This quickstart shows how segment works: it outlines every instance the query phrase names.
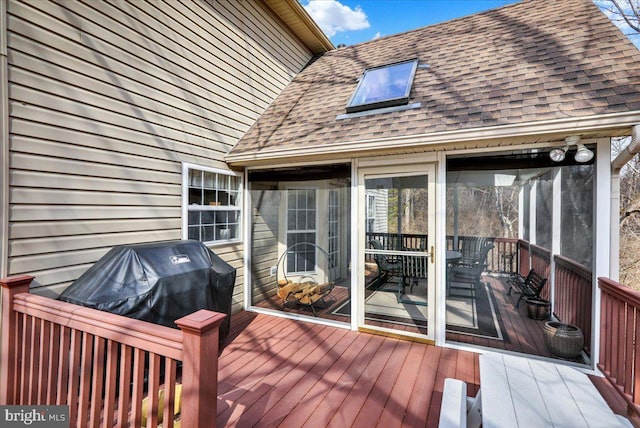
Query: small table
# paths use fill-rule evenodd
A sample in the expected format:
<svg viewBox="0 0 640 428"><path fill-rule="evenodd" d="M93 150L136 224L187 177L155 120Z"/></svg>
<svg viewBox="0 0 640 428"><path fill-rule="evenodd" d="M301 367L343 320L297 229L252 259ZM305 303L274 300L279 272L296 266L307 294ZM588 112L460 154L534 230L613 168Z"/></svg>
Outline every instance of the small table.
<svg viewBox="0 0 640 428"><path fill-rule="evenodd" d="M563 427L618 427L622 425L590 380L587 375L568 366L530 359L505 355L486 354L480 356L480 383L482 428L505 427L545 427L550 426Z"/></svg>
<svg viewBox="0 0 640 428"><path fill-rule="evenodd" d="M462 253L458 251L450 250L446 250L446 258L447 264L450 264L459 261L462 257Z"/></svg>

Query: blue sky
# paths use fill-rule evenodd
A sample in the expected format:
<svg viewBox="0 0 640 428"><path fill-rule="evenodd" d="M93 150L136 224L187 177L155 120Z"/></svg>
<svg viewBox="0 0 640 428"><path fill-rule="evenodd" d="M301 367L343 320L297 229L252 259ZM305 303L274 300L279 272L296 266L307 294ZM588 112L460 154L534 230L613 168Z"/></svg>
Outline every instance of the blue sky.
<svg viewBox="0 0 640 428"><path fill-rule="evenodd" d="M300 0L305 8L336 46L340 44L350 45L371 40L375 38L394 34L476 13L514 3L519 0ZM634 38L636 45L640 45L640 40Z"/></svg>
<svg viewBox="0 0 640 428"><path fill-rule="evenodd" d="M518 0L302 0L303 5L336 46L342 43L350 45L370 40L379 37L398 33L413 29L513 3Z"/></svg>

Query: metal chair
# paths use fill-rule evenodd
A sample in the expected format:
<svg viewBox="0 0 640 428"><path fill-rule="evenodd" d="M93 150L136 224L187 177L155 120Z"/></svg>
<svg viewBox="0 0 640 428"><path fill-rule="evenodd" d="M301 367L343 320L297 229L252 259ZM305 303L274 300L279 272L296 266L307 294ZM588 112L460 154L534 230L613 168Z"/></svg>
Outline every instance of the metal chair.
<svg viewBox="0 0 640 428"><path fill-rule="evenodd" d="M459 260L457 264L451 268L449 273L450 277L448 283L450 283L454 280L459 280L455 282L469 283L471 286L470 288L449 286L450 289L460 289L470 291L470 295L459 294L455 295L449 290L449 295L452 295L459 297L475 297L475 289L476 285L480 285L481 276L487 266L487 261L488 253L494 248L494 244L485 244L474 257L464 257Z"/></svg>
<svg viewBox="0 0 640 428"><path fill-rule="evenodd" d="M404 273L403 258L401 257L388 256L384 254L373 254L374 259L378 267L378 277L383 282L381 283L388 282L394 277L398 279L398 299L404 293L405 281ZM383 245L377 240L369 240L369 245L372 249L379 250L384 250Z"/></svg>
<svg viewBox="0 0 640 428"><path fill-rule="evenodd" d="M511 290L515 288L517 293L521 294L515 306L517 308L524 297L539 297L542 290L547 282L547 277L546 279L533 270L532 268L526 278L518 277L511 282L507 295L511 295Z"/></svg>

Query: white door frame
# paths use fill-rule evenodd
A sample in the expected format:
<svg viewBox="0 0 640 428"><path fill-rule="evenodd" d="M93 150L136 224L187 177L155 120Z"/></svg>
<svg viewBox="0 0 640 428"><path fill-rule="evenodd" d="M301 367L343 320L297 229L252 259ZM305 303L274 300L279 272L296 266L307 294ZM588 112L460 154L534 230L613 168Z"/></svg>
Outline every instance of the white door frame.
<svg viewBox="0 0 640 428"><path fill-rule="evenodd" d="M366 198L365 177L428 175L428 218L433 220L428 223L428 241L426 250L431 252L431 247L435 248L435 254L442 253L440 249L436 247L438 239L438 220L436 207L439 205L437 184L439 183L438 168L435 157L428 157L424 161L401 164L395 163L391 167L388 157L382 162L375 160L370 162L364 161L359 162L356 173L356 195L355 199L357 208L355 213L357 227L352 230L357 231L351 236L355 241L356 254L352 265L358 268L353 269L352 282L356 286L352 288L351 313L355 315L352 319L352 328L360 330L373 331L378 331L382 334L400 334L433 343L441 336L439 330L444 330L444 324L440 325L437 321L439 308L437 298L440 293L436 290L441 278L436 257L430 254L428 258L427 299L429 303L427 311L428 334L424 335L368 326L364 322L364 263L361 263L364 259L366 245L365 241L366 227L365 198Z"/></svg>

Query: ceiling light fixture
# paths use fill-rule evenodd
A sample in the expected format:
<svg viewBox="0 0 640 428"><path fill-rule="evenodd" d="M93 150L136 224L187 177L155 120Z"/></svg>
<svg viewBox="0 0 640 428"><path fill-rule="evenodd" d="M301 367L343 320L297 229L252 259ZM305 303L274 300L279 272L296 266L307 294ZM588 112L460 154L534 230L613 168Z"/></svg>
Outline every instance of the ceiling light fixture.
<svg viewBox="0 0 640 428"><path fill-rule="evenodd" d="M577 151L574 157L575 161L580 163L584 163L590 161L594 157L594 153L590 150L580 143L580 136L569 136L565 138L565 145L562 147L552 149L549 153L551 160L555 162L560 162L565 159L566 153L571 145L577 145Z"/></svg>
<svg viewBox="0 0 640 428"><path fill-rule="evenodd" d="M574 158L576 162L584 163L589 161L594 157L594 153L590 150L585 147L584 144L578 144L577 146L578 148L576 154Z"/></svg>
<svg viewBox="0 0 640 428"><path fill-rule="evenodd" d="M564 160L565 158L566 153L569 147L569 145L565 145L564 147L560 148L555 148L550 151L549 155L551 159L555 162L560 162Z"/></svg>

